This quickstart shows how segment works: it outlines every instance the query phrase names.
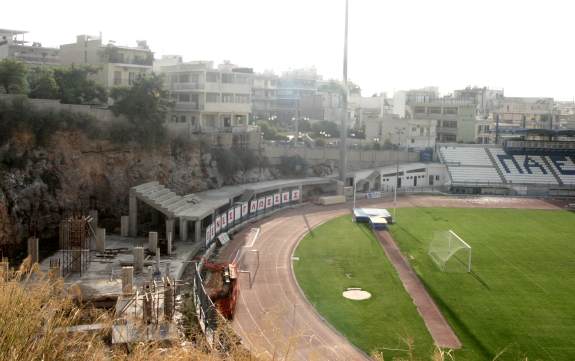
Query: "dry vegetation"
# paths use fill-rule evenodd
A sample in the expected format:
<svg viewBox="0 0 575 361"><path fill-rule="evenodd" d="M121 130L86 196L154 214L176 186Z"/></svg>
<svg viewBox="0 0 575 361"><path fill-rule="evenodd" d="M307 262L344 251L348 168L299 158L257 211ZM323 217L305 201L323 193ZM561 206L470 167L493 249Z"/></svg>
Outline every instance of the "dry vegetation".
<svg viewBox="0 0 575 361"><path fill-rule="evenodd" d="M261 359L247 353L241 345L224 353L210 352L202 337L188 333L180 342L173 344L140 343L127 346L110 346L110 326L113 321L107 312L97 311L80 306L74 301L73 292L66 290L62 279L53 277L38 270L38 265L31 265L27 258L18 270L4 271L0 269L0 361L65 360L123 360L138 361L149 360L248 361L255 361ZM94 332L69 332L68 327L92 323L102 324L104 331ZM428 359L434 361L451 360L450 355L439 352ZM221 338L230 337L231 327L221 327ZM395 361L414 361L413 356L408 356L404 359ZM373 359L383 361L382 355L374 354ZM276 359L291 359L289 354Z"/></svg>

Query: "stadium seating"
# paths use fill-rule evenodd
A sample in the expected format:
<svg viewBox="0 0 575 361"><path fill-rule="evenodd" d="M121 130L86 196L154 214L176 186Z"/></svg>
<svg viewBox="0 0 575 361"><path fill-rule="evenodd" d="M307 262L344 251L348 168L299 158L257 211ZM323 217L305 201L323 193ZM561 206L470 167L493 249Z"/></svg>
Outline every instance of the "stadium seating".
<svg viewBox="0 0 575 361"><path fill-rule="evenodd" d="M548 184L557 185L558 183L551 170L547 167L545 162L541 156L511 155L507 154L503 149L495 149L493 148L488 150L493 154L498 166L508 183L533 184Z"/></svg>
<svg viewBox="0 0 575 361"><path fill-rule="evenodd" d="M449 169L453 182L476 183L502 183L501 179L497 172L493 167L489 168L469 167L461 166L459 167L450 167Z"/></svg>
<svg viewBox="0 0 575 361"><path fill-rule="evenodd" d="M480 147L460 147L447 146L439 148L445 162L446 163L455 163L460 165L477 166L483 166L492 167L493 165L489 157L484 148Z"/></svg>
<svg viewBox="0 0 575 361"><path fill-rule="evenodd" d="M438 148L441 161L446 164L453 183L491 183L527 184L568 185L575 185L575 155L554 154L540 155L511 154L500 148L491 146L487 147L479 145L471 146L446 145Z"/></svg>
<svg viewBox="0 0 575 361"><path fill-rule="evenodd" d="M555 171L555 172L564 184L575 185L575 156L570 157L561 155L552 155L547 157L550 165Z"/></svg>
<svg viewBox="0 0 575 361"><path fill-rule="evenodd" d="M502 183L502 180L486 152L485 148L481 147L470 147L442 146L439 151L444 162L448 167L451 178L454 183Z"/></svg>

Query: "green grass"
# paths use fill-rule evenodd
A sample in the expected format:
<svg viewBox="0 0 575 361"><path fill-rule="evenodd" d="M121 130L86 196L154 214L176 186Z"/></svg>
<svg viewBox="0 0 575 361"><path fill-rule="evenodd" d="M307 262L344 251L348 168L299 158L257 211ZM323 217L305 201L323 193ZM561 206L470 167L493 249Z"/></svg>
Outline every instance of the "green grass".
<svg viewBox="0 0 575 361"><path fill-rule="evenodd" d="M457 360L490 360L503 351L498 360L518 360L526 357L530 360L575 360L575 214L561 211L486 209L414 208L398 210L396 225L392 226L393 235L449 321L464 344L464 348L456 353ZM427 247L435 231L452 229L472 246L472 273L441 273L427 254Z"/></svg>
<svg viewBox="0 0 575 361"><path fill-rule="evenodd" d="M404 351L400 351L408 348L406 342L410 339L415 347L413 351L416 358L428 360L433 351L433 342L424 324L410 298L404 289L393 267L386 258L382 248L367 226L353 223L350 214L330 221L314 230L313 235L307 235L298 246L294 254L300 259L294 262L294 268L297 279L308 299L327 320L353 343L368 353L375 351L382 351L386 361L396 356L405 357L410 356ZM342 297L342 292L349 287L360 287L372 293L372 298L365 301L351 301Z"/></svg>

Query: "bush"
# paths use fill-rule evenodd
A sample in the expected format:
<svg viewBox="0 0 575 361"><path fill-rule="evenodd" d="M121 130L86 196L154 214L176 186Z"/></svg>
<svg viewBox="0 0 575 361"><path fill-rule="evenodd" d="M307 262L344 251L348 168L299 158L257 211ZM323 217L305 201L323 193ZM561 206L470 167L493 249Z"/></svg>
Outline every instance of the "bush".
<svg viewBox="0 0 575 361"><path fill-rule="evenodd" d="M278 168L283 175L287 177L301 176L305 176L306 172L309 167L309 165L305 159L298 155L294 156L285 156L281 157L280 162Z"/></svg>
<svg viewBox="0 0 575 361"><path fill-rule="evenodd" d="M81 131L91 138L98 138L104 135L95 118L86 114L63 111L39 110L35 109L25 97L17 97L8 102L0 101L0 145L6 144L17 132L28 132L34 136L34 145L46 145L52 135L58 131L71 130L77 130Z"/></svg>

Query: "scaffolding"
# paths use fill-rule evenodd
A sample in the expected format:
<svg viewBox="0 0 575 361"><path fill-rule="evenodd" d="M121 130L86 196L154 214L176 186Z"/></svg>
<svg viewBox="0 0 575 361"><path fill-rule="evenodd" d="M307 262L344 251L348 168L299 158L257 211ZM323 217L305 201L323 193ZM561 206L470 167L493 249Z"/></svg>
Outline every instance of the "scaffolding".
<svg viewBox="0 0 575 361"><path fill-rule="evenodd" d="M81 216L75 215L62 221L59 226L60 267L62 276L66 276L72 273L85 273L89 265L90 260L90 248L91 244L95 243L95 232L92 226L91 217Z"/></svg>

